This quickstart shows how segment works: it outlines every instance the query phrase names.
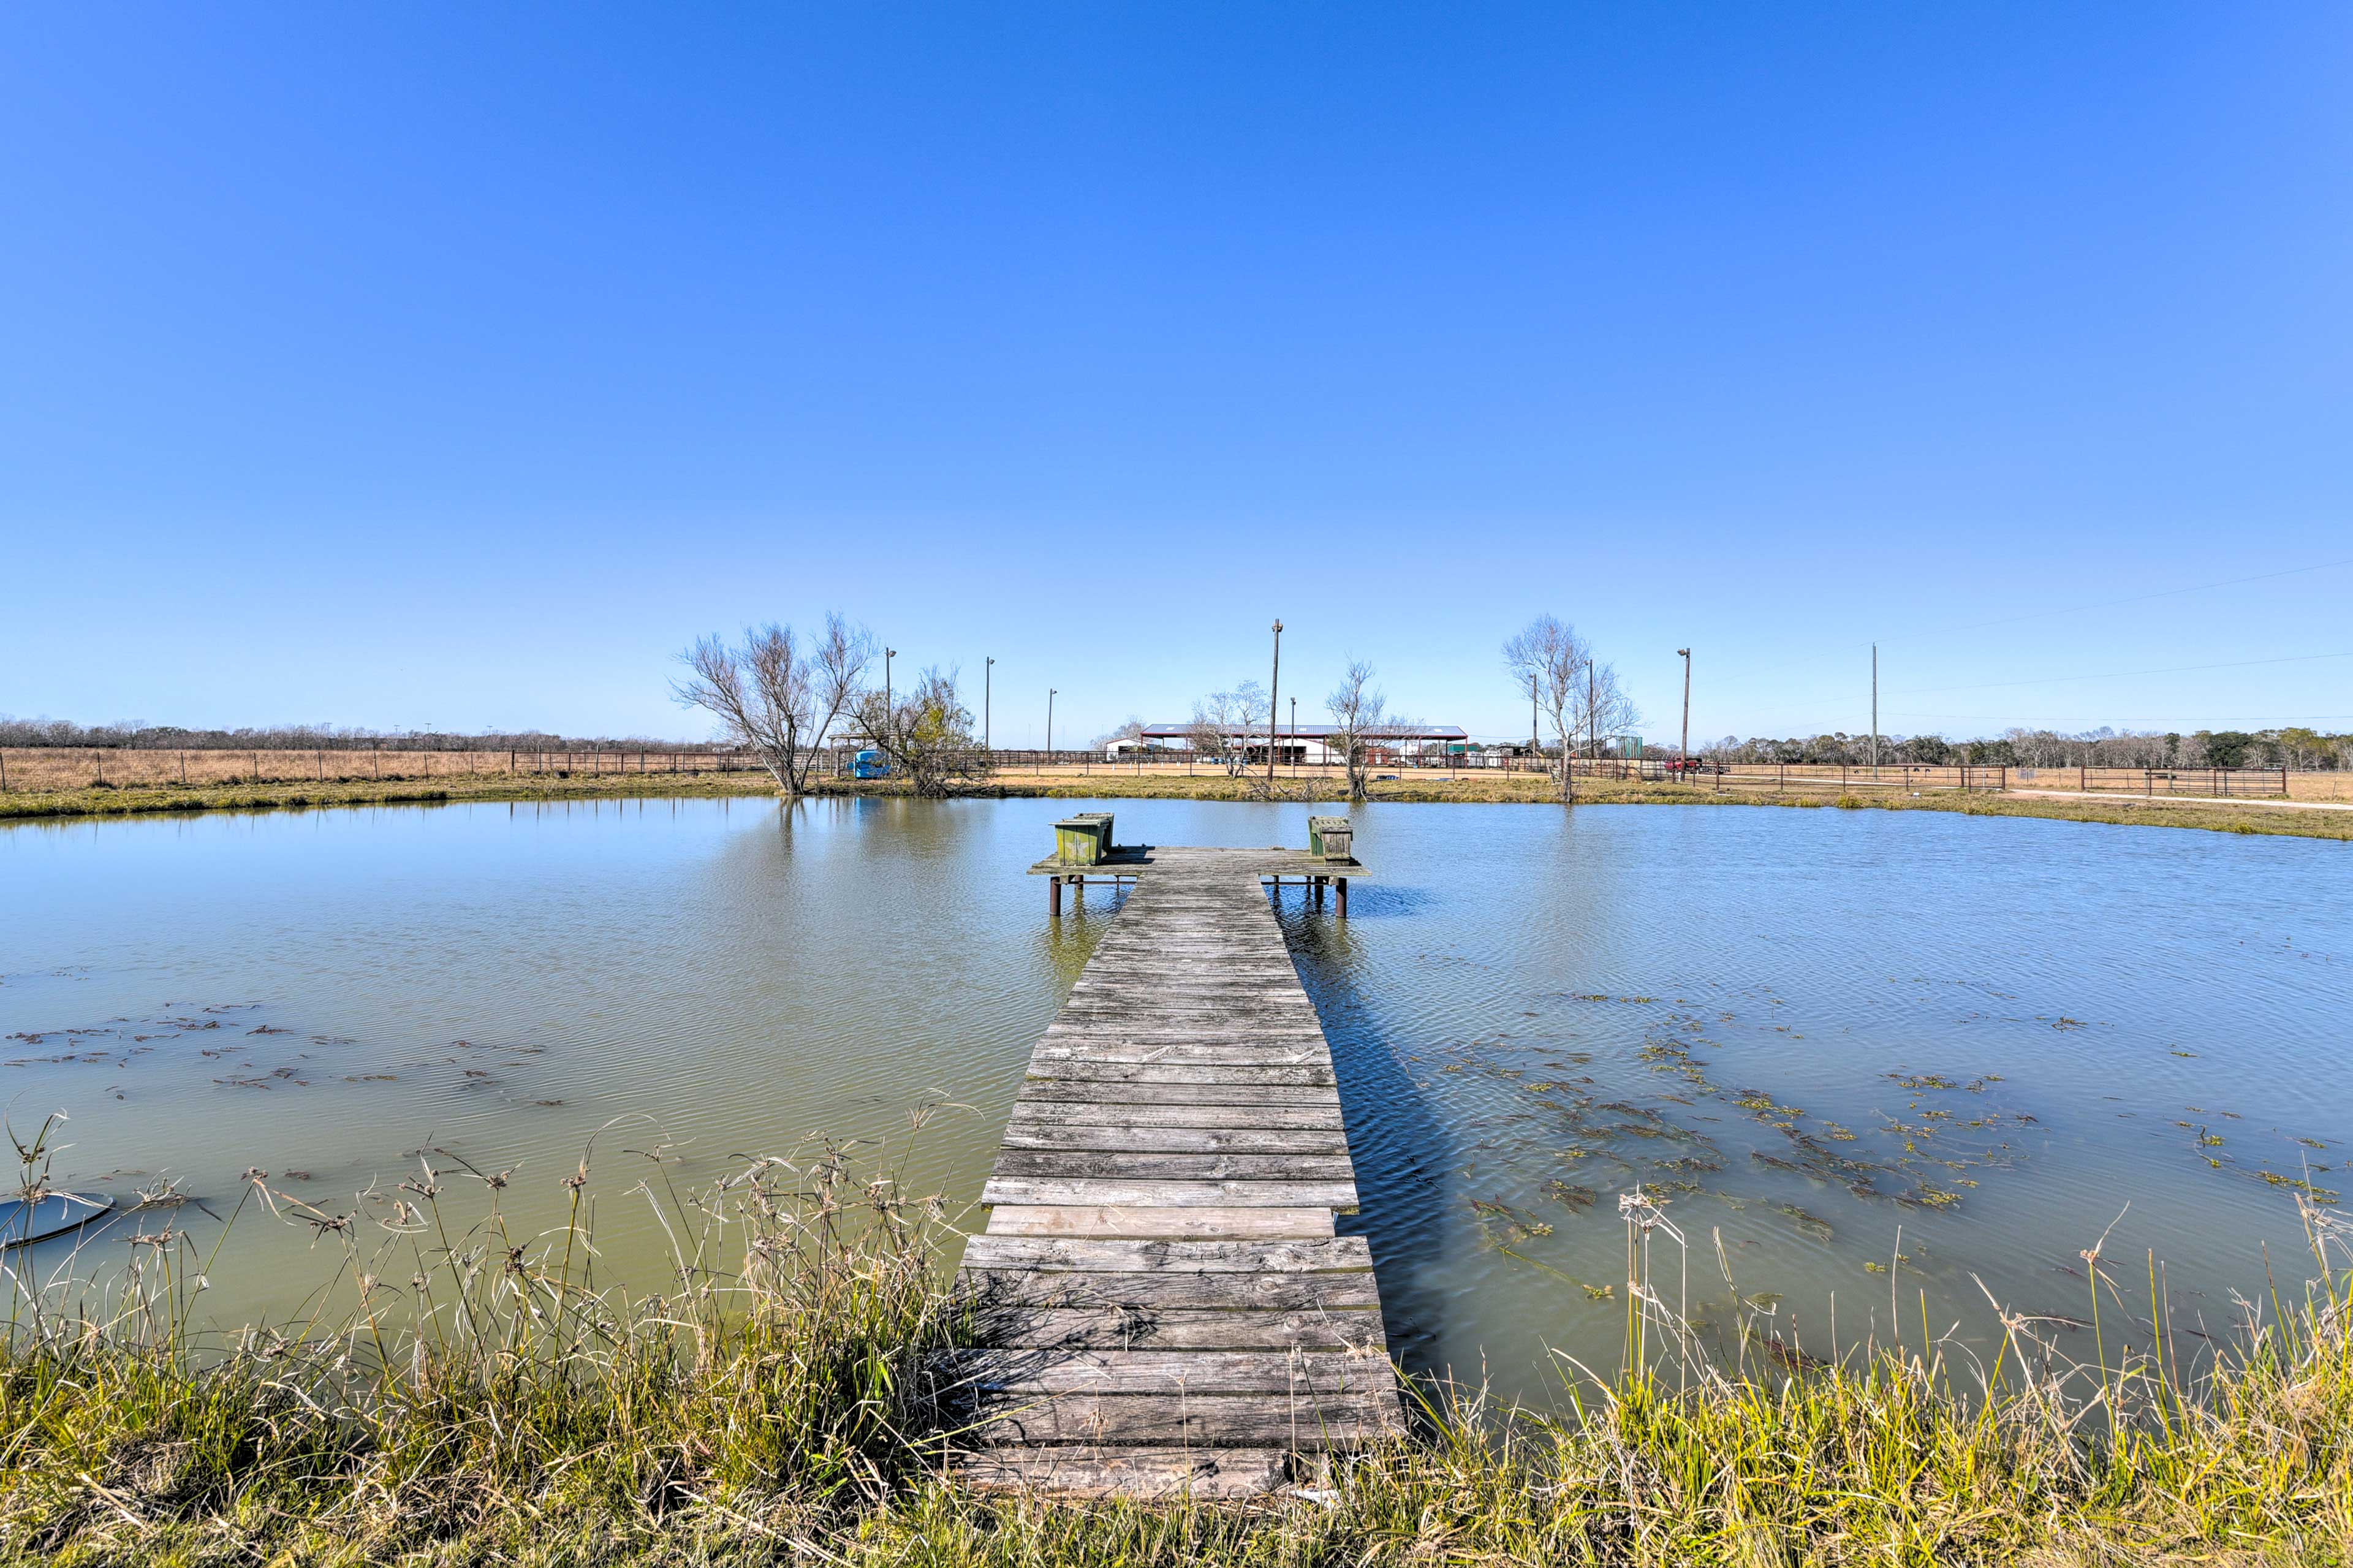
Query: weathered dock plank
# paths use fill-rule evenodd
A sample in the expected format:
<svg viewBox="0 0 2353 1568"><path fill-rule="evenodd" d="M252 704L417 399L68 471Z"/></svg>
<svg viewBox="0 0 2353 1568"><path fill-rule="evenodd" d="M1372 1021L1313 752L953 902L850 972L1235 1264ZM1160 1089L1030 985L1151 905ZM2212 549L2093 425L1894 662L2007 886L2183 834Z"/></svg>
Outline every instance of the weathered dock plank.
<svg viewBox="0 0 2353 1568"><path fill-rule="evenodd" d="M1344 1130L1339 1106L1221 1106L1024 1101L1015 1106L1008 1124L1015 1128L1029 1125L1073 1127L1095 1124L1142 1127Z"/></svg>
<svg viewBox="0 0 2353 1568"><path fill-rule="evenodd" d="M1009 1125L1003 1142L1006 1150L1153 1152L1157 1152L1346 1155L1349 1148L1344 1132L1337 1130L1286 1129L1226 1129L1108 1123L1096 1125L1073 1125L1024 1121Z"/></svg>
<svg viewBox="0 0 2353 1568"><path fill-rule="evenodd" d="M1260 885L1262 876L1362 876L1300 851L1116 849L1108 862L1078 869L1050 861L1030 869L1068 881L1135 883L1034 1053L983 1201L993 1208L987 1232L970 1239L959 1277L977 1343L944 1366L979 1445L956 1456L952 1471L967 1482L1088 1494L1243 1496L1278 1489L1300 1473L1293 1457L1364 1447L1398 1432L1402 1417L1369 1251L1361 1238L1336 1237L1332 1215L1357 1205L1354 1170L1327 1042Z"/></svg>
<svg viewBox="0 0 2353 1568"><path fill-rule="evenodd" d="M1339 1101L1334 1088L1200 1083L1108 1082L1098 1080L1033 1078L1022 1088L1022 1099L1034 1102L1075 1101L1126 1106L1261 1107L1304 1107L1338 1109Z"/></svg>
<svg viewBox="0 0 2353 1568"><path fill-rule="evenodd" d="M1400 1430L1403 1420L1394 1387L1376 1393L1265 1394L1206 1394L1172 1397L1159 1390L1139 1393L983 1394L972 1402L972 1417L1017 1444L1073 1443L1252 1447L1274 1445L1298 1451L1361 1447Z"/></svg>
<svg viewBox="0 0 2353 1568"><path fill-rule="evenodd" d="M1386 1339L1381 1313L1373 1310L1310 1311L1059 1307L1001 1307L980 1312L976 1320L992 1345L1056 1347L1071 1350L1271 1350L1309 1353L1347 1351L1385 1353Z"/></svg>
<svg viewBox="0 0 2353 1568"><path fill-rule="evenodd" d="M1387 1390L1392 1380L1386 1365L1375 1372L1368 1358L1338 1352L1305 1353L1292 1350L1215 1351L1124 1350L1074 1351L1008 1347L954 1352L945 1366L955 1390L1010 1396L1069 1392L1169 1394L1300 1394L1331 1395Z"/></svg>
<svg viewBox="0 0 2353 1568"><path fill-rule="evenodd" d="M965 1268L1108 1274L1278 1272L1372 1273L1368 1247L1361 1237L1267 1244L1243 1240L1153 1241L1131 1239L1039 1239L984 1234L968 1242Z"/></svg>
<svg viewBox="0 0 2353 1568"><path fill-rule="evenodd" d="M1086 1205L1187 1207L1322 1207L1346 1212L1359 1206L1354 1181L1211 1180L1087 1177L993 1176L984 1184L983 1205Z"/></svg>
<svg viewBox="0 0 2353 1568"><path fill-rule="evenodd" d="M1270 1207L1174 1208L1141 1205L999 1205L991 1212L989 1235L1165 1238L1308 1237L1335 1235L1334 1211L1326 1207L1291 1209Z"/></svg>
<svg viewBox="0 0 2353 1568"><path fill-rule="evenodd" d="M954 1457L950 1472L967 1484L987 1487L1018 1487L1083 1497L1114 1493L1147 1500L1184 1495L1200 1499L1239 1499L1262 1494L1284 1485L1291 1460L1283 1448L1107 1447L1096 1444L968 1450Z"/></svg>

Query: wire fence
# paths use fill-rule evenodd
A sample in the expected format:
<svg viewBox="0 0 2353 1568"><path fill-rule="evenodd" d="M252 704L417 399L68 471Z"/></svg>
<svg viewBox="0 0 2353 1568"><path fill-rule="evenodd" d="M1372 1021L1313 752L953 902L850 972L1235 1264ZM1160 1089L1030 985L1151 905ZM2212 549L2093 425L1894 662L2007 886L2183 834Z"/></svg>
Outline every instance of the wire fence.
<svg viewBox="0 0 2353 1568"><path fill-rule="evenodd" d="M1700 778L1727 786L1786 791L1809 789L1844 791L1947 789L2231 799L2342 799L2342 775L2333 772L2299 773L2283 768L2193 768L2155 769L1888 763L1866 765L1747 763L1706 768Z"/></svg>
<svg viewBox="0 0 2353 1568"><path fill-rule="evenodd" d="M285 783L407 782L499 776L555 778L742 773L765 771L754 753L724 746L620 749L421 750L373 744L365 747L253 750L59 747L0 748L0 791L33 792ZM1657 782L1678 778L1712 787L1775 791L1963 790L2228 799L2353 800L2353 772L2274 768L2022 767L1993 765L1735 763L1601 757L1571 760L1579 779ZM998 775L1164 778L1263 773L1268 762L1262 746L1237 769L1216 758L1179 749L1145 751L1114 758L1094 750L996 749L987 754ZM1557 774L1558 758L1502 749L1446 752L1434 749L1376 749L1366 763L1374 775ZM1301 748L1277 747L1274 770L1285 779L1345 779L1345 766ZM849 779L859 747L826 747L811 768L815 779Z"/></svg>
<svg viewBox="0 0 2353 1568"><path fill-rule="evenodd" d="M437 751L371 746L343 749L198 749L46 747L0 749L0 791L45 792L88 788L190 787L269 783L402 782L488 776L598 776L610 774L735 773L760 769L760 763L747 752L729 749Z"/></svg>

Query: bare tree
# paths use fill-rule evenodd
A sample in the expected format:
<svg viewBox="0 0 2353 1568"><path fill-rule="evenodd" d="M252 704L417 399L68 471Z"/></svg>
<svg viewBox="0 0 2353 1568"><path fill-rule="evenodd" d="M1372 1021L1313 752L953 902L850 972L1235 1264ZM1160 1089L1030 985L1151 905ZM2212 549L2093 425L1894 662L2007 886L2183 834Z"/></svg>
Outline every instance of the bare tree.
<svg viewBox="0 0 2353 1568"><path fill-rule="evenodd" d="M1370 684L1375 671L1367 660L1351 659L1339 683L1324 700L1335 727L1328 741L1342 750L1345 763L1350 803L1363 802L1367 796L1367 739L1388 724L1385 695Z"/></svg>
<svg viewBox="0 0 2353 1568"><path fill-rule="evenodd" d="M1146 723L1139 717L1130 717L1114 730L1096 737L1091 743L1091 749L1099 752L1105 752L1115 743L1125 742L1141 747Z"/></svg>
<svg viewBox="0 0 2353 1568"><path fill-rule="evenodd" d="M1571 627L1548 613L1536 617L1504 644L1505 663L1523 689L1532 690L1550 721L1560 747L1559 773L1563 804L1574 800L1572 756L1582 721L1585 676L1592 658L1588 648Z"/></svg>
<svg viewBox="0 0 2353 1568"><path fill-rule="evenodd" d="M1271 711L1264 687L1250 679L1229 690L1215 692L1197 703L1187 732L1188 742L1197 754L1223 767L1230 777L1240 778L1248 771L1250 763L1250 736L1254 730L1268 722Z"/></svg>
<svg viewBox="0 0 2353 1568"><path fill-rule="evenodd" d="M924 668L909 692L889 698L870 689L863 694L859 721L876 748L882 751L916 795L935 798L946 796L956 783L986 778L991 771L991 759L973 728L974 717L961 701L957 669Z"/></svg>
<svg viewBox="0 0 2353 1568"><path fill-rule="evenodd" d="M834 723L859 703L873 642L863 627L852 627L839 614L828 614L823 637L805 645L789 626L771 623L764 628L747 628L743 645L732 647L717 634L705 637L681 656L691 676L672 685L676 700L713 714L731 741L754 752L787 799L807 793L808 774Z"/></svg>

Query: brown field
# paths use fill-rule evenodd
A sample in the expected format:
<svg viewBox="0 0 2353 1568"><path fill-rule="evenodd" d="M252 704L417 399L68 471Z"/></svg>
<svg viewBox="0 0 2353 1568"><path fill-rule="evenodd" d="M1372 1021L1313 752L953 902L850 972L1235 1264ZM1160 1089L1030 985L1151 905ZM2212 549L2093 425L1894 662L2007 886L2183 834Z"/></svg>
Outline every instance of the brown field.
<svg viewBox="0 0 2353 1568"><path fill-rule="evenodd" d="M261 784L398 783L499 777L521 778L598 777L626 773L691 774L757 769L742 757L687 750L666 752L449 752L379 750L251 751L93 748L0 748L0 790L32 793L111 788L195 787Z"/></svg>
<svg viewBox="0 0 2353 1568"><path fill-rule="evenodd" d="M188 752L185 784L180 783L180 752L11 750L0 754L8 785L0 795L0 819L456 802L769 795L767 775L741 759L693 752L518 753L493 752ZM1607 763L1577 777L1577 799L1590 804L1762 805L1928 810L2353 840L2353 810L2330 809L2327 792L2342 775L2289 773L2291 797L2219 802L2194 796L2101 792L2095 770L2091 792L2035 789L1996 790L2001 770L1970 769L1970 788L1958 787L1958 770L1883 770L1875 783L1865 769L1759 767L1684 782L1644 780ZM1238 780L1214 768L1060 760L1006 766L970 793L1009 796L1335 800L1345 790L1340 768L1278 767L1271 795L1262 767ZM1558 799L1558 782L1535 770L1396 766L1376 769L1371 796L1388 802L1546 803ZM893 794L903 785L825 778L821 793ZM2056 783L2059 770L2044 770L2035 784Z"/></svg>

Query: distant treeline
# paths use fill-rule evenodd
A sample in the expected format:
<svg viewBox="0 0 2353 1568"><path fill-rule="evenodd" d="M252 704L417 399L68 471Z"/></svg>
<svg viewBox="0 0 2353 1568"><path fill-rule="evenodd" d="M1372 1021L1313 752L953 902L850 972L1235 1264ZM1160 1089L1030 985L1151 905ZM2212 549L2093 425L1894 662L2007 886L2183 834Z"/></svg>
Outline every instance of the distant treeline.
<svg viewBox="0 0 2353 1568"><path fill-rule="evenodd" d="M2013 728L1999 737L1952 741L1937 735L1881 735L1878 758L1883 763L2055 767L2073 766L2148 768L2256 767L2327 770L2353 768L2353 733L2332 733L2299 727L2252 731L2202 730L2189 733L2117 731L2105 727L2075 734ZM67 721L0 717L0 747L98 747L138 750L467 752L682 752L731 750L723 742L636 736L580 737L537 731L463 734L424 731L390 731L322 724L202 730L131 722L85 726ZM1724 763L1863 765L1872 758L1868 735L1834 732L1785 739L1729 737L1694 748L1701 754Z"/></svg>
<svg viewBox="0 0 2353 1568"><path fill-rule="evenodd" d="M2298 727L2257 731L2199 731L2191 733L2121 731L2105 727L2075 734L2014 727L2000 737L1952 742L1940 735L1880 736L1878 752L1880 762L2034 767L2223 768L2250 767L2330 770L2353 767L2353 734L2328 733ZM1811 763L1862 765L1871 761L1870 736L1836 732L1810 737L1782 739L1726 737L1697 750L1725 763Z"/></svg>
<svg viewBox="0 0 2353 1568"><path fill-rule="evenodd" d="M421 731L386 731L335 725L293 725L208 730L137 723L84 726L66 721L0 717L0 746L21 748L91 747L150 750L306 751L373 749L389 752L681 752L730 749L718 743L649 737L575 737L538 731L464 734Z"/></svg>

